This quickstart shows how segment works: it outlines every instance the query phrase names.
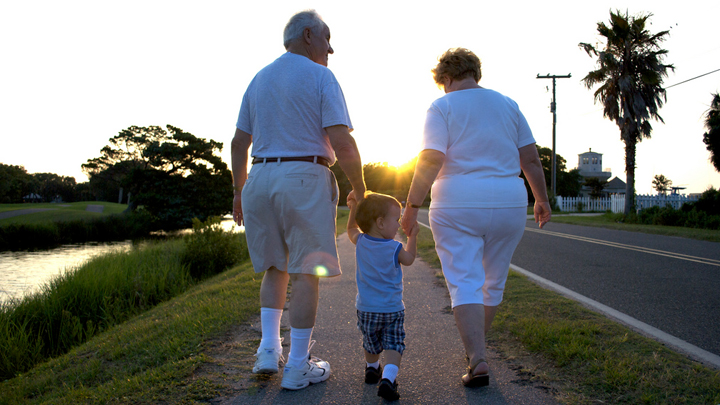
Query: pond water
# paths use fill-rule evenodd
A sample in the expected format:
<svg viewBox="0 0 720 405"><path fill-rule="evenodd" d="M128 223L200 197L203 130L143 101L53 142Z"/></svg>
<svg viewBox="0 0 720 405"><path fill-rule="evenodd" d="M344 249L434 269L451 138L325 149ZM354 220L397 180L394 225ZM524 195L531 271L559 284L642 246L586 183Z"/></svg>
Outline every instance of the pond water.
<svg viewBox="0 0 720 405"><path fill-rule="evenodd" d="M25 251L10 251L0 252L0 303L12 298L20 298L25 295L39 291L41 286L45 284L57 275L81 265L96 256L115 251L127 251L131 249L133 242L129 240L120 242L96 243L70 244L47 250L29 252ZM244 227L236 227L229 216L224 218L222 225L223 229L234 232L242 232ZM188 230L180 232L191 232Z"/></svg>

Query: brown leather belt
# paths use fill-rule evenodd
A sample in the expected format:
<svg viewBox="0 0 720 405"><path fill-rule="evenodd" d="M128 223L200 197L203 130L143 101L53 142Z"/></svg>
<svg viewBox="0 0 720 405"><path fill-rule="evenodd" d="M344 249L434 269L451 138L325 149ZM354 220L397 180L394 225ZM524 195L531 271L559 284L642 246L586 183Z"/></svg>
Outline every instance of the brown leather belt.
<svg viewBox="0 0 720 405"><path fill-rule="evenodd" d="M252 164L264 163L281 162L300 161L314 163L323 165L330 168L330 162L326 158L319 156L306 156L302 157L279 157L265 158L253 157Z"/></svg>

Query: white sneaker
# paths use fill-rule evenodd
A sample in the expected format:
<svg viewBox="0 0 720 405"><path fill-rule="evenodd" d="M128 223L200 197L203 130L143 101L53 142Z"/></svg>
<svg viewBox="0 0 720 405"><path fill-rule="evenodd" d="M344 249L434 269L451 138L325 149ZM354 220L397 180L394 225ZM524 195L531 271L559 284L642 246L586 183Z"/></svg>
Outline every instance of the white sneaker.
<svg viewBox="0 0 720 405"><path fill-rule="evenodd" d="M329 363L315 357L309 356L308 360L298 367L294 367L287 365L285 366L281 385L282 388L290 390L298 390L306 387L311 383L318 383L327 380L330 376L330 368Z"/></svg>
<svg viewBox="0 0 720 405"><path fill-rule="evenodd" d="M282 351L279 351L274 348L259 348L256 354L255 353L256 359L253 369L253 373L264 374L273 374L279 372L279 363L284 362L284 358L282 356Z"/></svg>

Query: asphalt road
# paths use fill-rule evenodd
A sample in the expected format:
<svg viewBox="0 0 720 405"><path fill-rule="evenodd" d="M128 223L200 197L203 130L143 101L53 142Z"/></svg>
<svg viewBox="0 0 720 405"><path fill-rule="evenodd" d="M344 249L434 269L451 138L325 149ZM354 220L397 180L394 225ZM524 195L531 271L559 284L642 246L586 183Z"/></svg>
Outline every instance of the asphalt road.
<svg viewBox="0 0 720 405"><path fill-rule="evenodd" d="M551 222L541 230L529 219L525 233L514 255L512 263L537 275L594 300L716 355L720 355L720 260L720 243L693 240L689 239L555 223Z"/></svg>

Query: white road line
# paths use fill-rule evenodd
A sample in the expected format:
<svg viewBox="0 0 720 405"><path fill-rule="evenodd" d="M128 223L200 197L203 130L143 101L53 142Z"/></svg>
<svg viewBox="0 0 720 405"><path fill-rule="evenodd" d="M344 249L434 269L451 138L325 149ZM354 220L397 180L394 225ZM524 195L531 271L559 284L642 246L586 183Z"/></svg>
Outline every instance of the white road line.
<svg viewBox="0 0 720 405"><path fill-rule="evenodd" d="M617 321L628 326L644 335L648 336L675 349L704 364L720 369L720 356L714 354L664 332L656 328L609 307L548 280L515 265L511 264L510 268L524 275L536 283L546 288L557 292Z"/></svg>
<svg viewBox="0 0 720 405"><path fill-rule="evenodd" d="M534 232L553 236L560 237L597 244L623 249L641 252L651 254L683 260L705 264L720 267L720 260L704 258L677 253L670 252L649 248L607 241L574 235L557 232L542 230L526 227L526 231Z"/></svg>

